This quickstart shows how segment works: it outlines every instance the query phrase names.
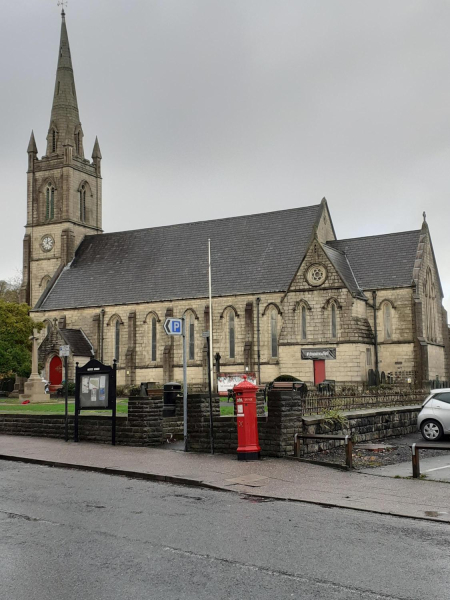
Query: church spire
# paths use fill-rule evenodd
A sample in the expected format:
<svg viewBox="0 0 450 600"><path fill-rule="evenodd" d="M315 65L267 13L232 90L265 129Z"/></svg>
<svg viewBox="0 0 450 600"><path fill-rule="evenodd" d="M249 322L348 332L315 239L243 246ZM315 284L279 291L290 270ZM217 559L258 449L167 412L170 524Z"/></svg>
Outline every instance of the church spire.
<svg viewBox="0 0 450 600"><path fill-rule="evenodd" d="M73 70L68 36L64 8L61 13L62 21L57 70L49 130L47 138L47 155L55 154L62 154L64 145L68 139L72 140L76 155L84 157L82 140L83 136L79 115Z"/></svg>

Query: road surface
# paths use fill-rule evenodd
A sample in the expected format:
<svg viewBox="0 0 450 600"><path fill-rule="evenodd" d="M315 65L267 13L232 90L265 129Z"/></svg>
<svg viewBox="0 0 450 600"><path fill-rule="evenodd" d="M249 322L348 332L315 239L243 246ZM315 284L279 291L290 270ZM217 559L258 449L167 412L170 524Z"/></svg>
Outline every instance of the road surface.
<svg viewBox="0 0 450 600"><path fill-rule="evenodd" d="M0 567L1 597L10 600L211 600L265 600L284 599L311 600L442 599L450 596L450 525L282 501L260 502L231 494L90 473L0 461Z"/></svg>

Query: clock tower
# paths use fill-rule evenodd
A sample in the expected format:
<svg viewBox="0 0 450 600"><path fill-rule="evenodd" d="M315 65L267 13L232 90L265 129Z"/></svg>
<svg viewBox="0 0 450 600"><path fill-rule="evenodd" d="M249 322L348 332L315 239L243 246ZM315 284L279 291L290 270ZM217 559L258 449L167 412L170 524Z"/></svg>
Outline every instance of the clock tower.
<svg viewBox="0 0 450 600"><path fill-rule="evenodd" d="M34 306L52 278L57 276L64 266L72 260L77 247L85 235L102 233L102 200L101 155L98 139L95 140L91 161L84 157L83 132L79 115L74 76L64 11L63 9L55 86L45 155L38 159L38 152L33 132L28 147L27 196L27 220L23 246L23 280L21 290L21 301Z"/></svg>

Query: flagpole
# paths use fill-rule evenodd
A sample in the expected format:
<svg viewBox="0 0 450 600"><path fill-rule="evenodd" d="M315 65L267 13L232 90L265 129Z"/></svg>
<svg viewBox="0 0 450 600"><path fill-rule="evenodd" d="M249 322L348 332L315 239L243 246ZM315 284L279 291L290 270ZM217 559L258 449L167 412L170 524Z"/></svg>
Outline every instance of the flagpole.
<svg viewBox="0 0 450 600"><path fill-rule="evenodd" d="M208 265L209 287L209 320L210 342L210 362L209 366L211 379L211 384L212 386L214 381L213 374L213 331L212 322L213 324L212 315L212 297L211 274L211 241L212 240L208 239Z"/></svg>

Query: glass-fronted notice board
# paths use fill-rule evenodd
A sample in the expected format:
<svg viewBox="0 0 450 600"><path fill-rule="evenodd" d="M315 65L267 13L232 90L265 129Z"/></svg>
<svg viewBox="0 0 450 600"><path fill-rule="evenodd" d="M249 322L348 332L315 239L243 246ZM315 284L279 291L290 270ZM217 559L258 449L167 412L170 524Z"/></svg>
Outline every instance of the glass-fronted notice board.
<svg viewBox="0 0 450 600"><path fill-rule="evenodd" d="M79 442L79 434L80 412L88 410L100 411L107 410L111 410L111 440L113 445L115 445L116 424L116 378L117 364L114 359L112 367L104 364L95 359L91 359L88 363L81 367L76 362L75 377L75 398L74 441Z"/></svg>
<svg viewBox="0 0 450 600"><path fill-rule="evenodd" d="M108 408L109 380L109 376L104 374L83 374L81 377L80 402L80 409L93 408Z"/></svg>

